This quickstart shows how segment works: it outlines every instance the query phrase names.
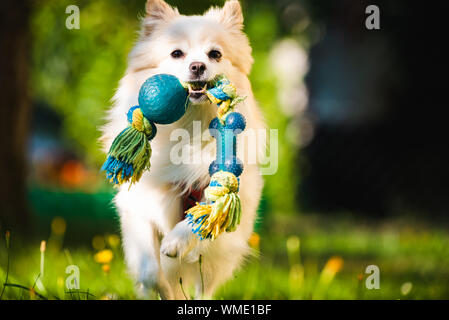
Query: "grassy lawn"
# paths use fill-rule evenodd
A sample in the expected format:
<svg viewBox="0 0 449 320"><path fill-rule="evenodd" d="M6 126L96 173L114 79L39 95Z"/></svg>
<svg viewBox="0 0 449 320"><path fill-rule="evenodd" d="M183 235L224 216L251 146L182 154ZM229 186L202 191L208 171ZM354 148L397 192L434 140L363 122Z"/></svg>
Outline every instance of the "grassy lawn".
<svg viewBox="0 0 449 320"><path fill-rule="evenodd" d="M398 218L371 222L344 215L332 216L306 214L295 216L287 216L278 214L265 219L260 233L252 237L250 242L256 253L232 279L218 290L215 299L449 299L449 233L446 226L426 223L409 218ZM86 299L87 294L89 299L134 299L133 285L126 273L118 235L111 233L91 237L81 244L69 242L65 220L57 219L52 222L51 232L45 247L44 275L39 276L41 259L40 243L23 243L11 236L10 261L8 283L20 285L24 288L6 286L2 299ZM71 264L78 265L80 273L80 292L66 292L66 267ZM367 290L364 283L369 275L364 273L367 265L377 265L380 270L380 289ZM0 289L5 281L7 265L7 251L3 234L0 243Z"/></svg>

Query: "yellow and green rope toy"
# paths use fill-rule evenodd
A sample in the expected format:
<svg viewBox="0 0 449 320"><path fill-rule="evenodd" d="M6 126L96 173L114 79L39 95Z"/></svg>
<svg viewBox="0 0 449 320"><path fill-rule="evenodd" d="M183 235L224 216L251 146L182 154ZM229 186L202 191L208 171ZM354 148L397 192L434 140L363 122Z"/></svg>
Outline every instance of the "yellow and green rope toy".
<svg viewBox="0 0 449 320"><path fill-rule="evenodd" d="M239 113L233 112L234 107L245 98L237 95L235 88L225 76L220 76L214 80L212 85L205 93L209 100L218 106L217 117L212 120L209 126L210 133L216 139L217 151L217 158L209 165L210 183L204 192L206 203L200 203L186 211L186 218L192 226L192 231L202 239L216 239L220 233L234 231L240 222L242 209L239 194L239 177L243 170L243 164L236 156L236 135L243 131L246 125L245 118ZM139 105L131 107L127 114L129 125L114 140L102 168L110 182L116 185L127 183L131 184L138 182L144 171L150 169L151 148L150 142L157 133L156 124L167 124L175 122L183 116L188 106L188 84L180 81L172 75L160 74L151 77L145 81L139 92Z"/></svg>
<svg viewBox="0 0 449 320"><path fill-rule="evenodd" d="M212 162L209 168L209 172L211 179L209 186L205 189L204 194L206 199L206 203L200 203L186 211L186 217L192 226L192 231L198 235L201 239L209 239L214 240L220 234L224 232L231 232L235 230L241 219L241 202L238 194L239 186L239 177L243 170L243 164L236 156L236 135L240 133L245 129L246 123L245 118L239 113L233 112L234 106L245 98L237 95L235 87L225 77L221 77L216 83L214 87L205 92L210 101L218 105L217 117L212 120L209 126L210 134L216 138L217 150L216 160Z"/></svg>

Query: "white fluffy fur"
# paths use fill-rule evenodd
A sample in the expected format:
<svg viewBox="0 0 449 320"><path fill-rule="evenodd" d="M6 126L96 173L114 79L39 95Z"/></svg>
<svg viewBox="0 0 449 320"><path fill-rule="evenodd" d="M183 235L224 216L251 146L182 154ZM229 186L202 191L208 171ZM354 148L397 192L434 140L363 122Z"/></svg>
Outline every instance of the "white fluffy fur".
<svg viewBox="0 0 449 320"><path fill-rule="evenodd" d="M263 184L257 165L245 163L241 181L240 193L243 211L241 223L235 232L222 234L214 241L199 241L182 217L181 197L186 187L196 183L204 187L209 183L208 166L215 157L215 140L203 141L202 148L206 154L200 164L176 165L170 161L170 150L176 142L170 142L170 133L177 128L185 128L192 134L192 120L201 120L203 132L215 115L217 107L204 101L193 101L185 116L171 125L158 125L158 132L152 143L151 172L144 174L140 182L130 187L123 184L114 200L119 213L126 261L130 273L144 292L159 292L163 299L184 299L179 282L181 277L185 288L191 285L196 287L199 299L201 287L198 259L200 254L203 258L202 271L204 279L204 296L210 298L217 287L230 277L249 252L247 243L252 231ZM251 50L247 38L242 32L243 20L239 1L227 1L223 8L212 8L201 16L184 16L161 0L148 0L139 38L129 56L128 67L114 98L114 103L108 114L107 123L103 128L104 151L108 150L114 138L127 124L125 115L130 106L137 105L138 89L149 76L160 73L172 74L184 81L190 80L189 66L192 61L204 62L208 66L203 80L211 79L218 74L225 73L235 85L239 94L248 97L237 109L247 118L247 128L258 129L265 128L263 119L254 99L247 76L252 64ZM222 51L222 58L219 62L208 58L207 52L213 48ZM173 59L170 54L175 49L182 49L187 54L181 59ZM265 141L260 141L259 151L263 152ZM190 144L186 146L192 154L196 152Z"/></svg>

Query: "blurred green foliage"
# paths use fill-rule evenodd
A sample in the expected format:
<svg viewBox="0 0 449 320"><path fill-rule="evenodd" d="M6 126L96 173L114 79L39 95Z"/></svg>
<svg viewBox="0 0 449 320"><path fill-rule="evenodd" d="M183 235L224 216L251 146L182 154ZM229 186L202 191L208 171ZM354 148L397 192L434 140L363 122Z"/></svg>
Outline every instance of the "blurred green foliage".
<svg viewBox="0 0 449 320"><path fill-rule="evenodd" d="M105 156L101 153L97 140L100 135L98 129L104 122L105 111L110 105L110 101L125 70L127 56L136 38L140 18L144 13L144 1L105 0L89 1L52 1L35 1L31 24L33 39L33 48L32 91L35 101L42 101L54 108L63 117L63 126L66 138L72 141L73 147L91 166L98 167L104 160ZM281 19L275 1L243 1L246 29L252 46L255 62L251 75L253 89L267 120L270 128L279 130L279 165L277 175L266 177L265 195L268 208L276 208L285 212L294 211L294 191L299 180L298 170L293 166L298 149L285 139L285 132L289 119L279 110L276 93L276 79L270 67L269 58L270 50L280 38L291 35L282 28ZM203 12L212 5L222 5L224 1L195 0L187 2L183 1L167 1L171 4L179 7L181 13L198 14ZM68 15L64 12L68 5L78 5L80 9L80 29L69 30L64 26Z"/></svg>
<svg viewBox="0 0 449 320"><path fill-rule="evenodd" d="M118 82L124 71L127 54L132 45L138 24L138 19L130 19L131 9L137 17L137 11L132 10L132 6L119 1L82 1L78 3L71 1L43 1L35 4L31 27L33 35L33 49L32 90L34 98L39 101L44 101L57 110L64 119L64 129L68 137L74 142L74 146L80 154L85 154L86 160L92 163L100 163L102 158L97 141L99 135L97 129L103 123L104 111L108 106ZM67 6L72 4L78 5L81 13L81 22L80 29L68 30L65 25L68 16L65 12Z"/></svg>

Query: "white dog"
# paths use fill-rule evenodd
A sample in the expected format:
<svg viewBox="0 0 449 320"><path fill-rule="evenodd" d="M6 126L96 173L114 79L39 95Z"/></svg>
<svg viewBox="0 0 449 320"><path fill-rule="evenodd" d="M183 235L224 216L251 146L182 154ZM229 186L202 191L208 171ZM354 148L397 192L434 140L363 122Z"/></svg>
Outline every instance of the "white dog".
<svg viewBox="0 0 449 320"><path fill-rule="evenodd" d="M215 158L215 139L200 142L201 150L187 142L185 146L192 156L201 151L203 161L189 164L174 164L170 157L172 148L180 141L170 141L170 136L174 129L183 128L193 135L193 120L201 121L202 131L207 129L210 121L216 116L217 106L209 103L200 90L191 89L190 104L185 115L181 119L170 125L158 125L157 135L151 142L153 153L151 159L151 170L143 175L140 181L130 187L126 184L121 186L114 203L119 211L126 263L141 292L154 293L158 292L163 299L185 299L180 283L181 278L184 287L195 286L198 297L210 298L218 286L228 279L250 251L247 242L252 232L263 183L257 164L249 164L243 158L244 166L239 193L242 203L242 220L235 232L222 234L214 241L199 239L191 230L183 216L182 199L189 191L189 187L204 188L209 182L208 166ZM263 117L255 102L248 77L253 60L248 40L243 31L243 18L239 2L234 0L226 2L223 8L212 8L201 16L185 16L161 0L148 0L139 38L130 54L126 72L114 97L114 104L108 114L107 123L103 128L102 140L106 152L116 135L127 126L126 113L130 107L138 104L138 94L140 87L146 79L155 74L171 74L186 82L199 85L224 73L236 87L239 95L246 96L246 100L238 105L236 110L243 114L247 121L247 130L265 128ZM265 141L259 140L259 151L264 153ZM202 256L202 272L200 273L198 259Z"/></svg>

